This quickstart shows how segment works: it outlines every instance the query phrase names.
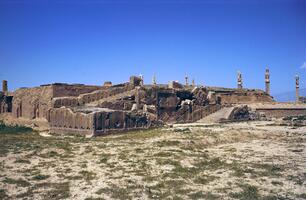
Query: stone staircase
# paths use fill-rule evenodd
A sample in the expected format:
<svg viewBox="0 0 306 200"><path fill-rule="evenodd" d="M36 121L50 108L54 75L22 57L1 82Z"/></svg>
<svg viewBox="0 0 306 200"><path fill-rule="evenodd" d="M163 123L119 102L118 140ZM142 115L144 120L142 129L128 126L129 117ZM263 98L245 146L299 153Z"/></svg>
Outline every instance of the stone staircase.
<svg viewBox="0 0 306 200"><path fill-rule="evenodd" d="M232 106L234 107L224 107L217 111L197 121L197 122L204 123L216 123L222 121L223 119L227 119L231 116L230 115L234 109L236 107Z"/></svg>
<svg viewBox="0 0 306 200"><path fill-rule="evenodd" d="M136 93L136 89L132 89L134 90L131 90L124 92L114 95L104 98L85 104L87 106L98 106L104 102L110 102L123 98L127 97L132 96Z"/></svg>

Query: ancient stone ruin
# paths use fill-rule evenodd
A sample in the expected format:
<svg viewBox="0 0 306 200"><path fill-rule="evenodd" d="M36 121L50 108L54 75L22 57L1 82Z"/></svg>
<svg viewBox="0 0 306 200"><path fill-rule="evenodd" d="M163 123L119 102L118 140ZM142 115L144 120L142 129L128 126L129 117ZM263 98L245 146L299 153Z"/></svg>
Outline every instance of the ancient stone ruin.
<svg viewBox="0 0 306 200"><path fill-rule="evenodd" d="M175 81L170 81L169 84L157 84L155 75L151 85L144 85L143 76L131 76L128 82L120 84L113 85L110 81L106 81L102 86L96 86L77 84L54 83L32 88L21 88L13 92L8 92L6 80L3 83L3 92L0 93L0 113L7 114L11 116L16 122L20 119L31 121L42 120L47 122L50 132L64 134L102 135L110 133L127 130L144 129L158 126L168 123L180 123L195 122L205 117L217 112L224 107L235 107L235 105L244 105L231 110L227 119L236 120L243 120L250 119L249 112L249 108L245 105L259 104L269 104L274 103L273 98L269 95L270 89L269 71L267 70L265 75L266 91L255 89L246 89L242 87L242 76L240 72L238 75L238 89L230 88L197 86L188 83L188 76L185 77L185 85ZM269 112L269 108L265 108L255 107L262 112L277 113L277 109ZM302 112L306 112L305 108Z"/></svg>

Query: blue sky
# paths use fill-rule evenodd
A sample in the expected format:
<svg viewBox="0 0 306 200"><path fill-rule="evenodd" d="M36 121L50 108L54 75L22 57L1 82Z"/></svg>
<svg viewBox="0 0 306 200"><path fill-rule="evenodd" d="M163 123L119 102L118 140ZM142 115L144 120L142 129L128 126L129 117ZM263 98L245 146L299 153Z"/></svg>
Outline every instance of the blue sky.
<svg viewBox="0 0 306 200"><path fill-rule="evenodd" d="M118 83L127 81L130 75L136 75L143 74L146 83L150 83L154 73L158 83L165 83L171 80L177 80L183 82L185 74L200 84L229 87L236 87L236 74L238 70L242 72L244 81L244 86L250 88L264 88L264 72L267 65L271 72L271 90L273 94L294 90L294 74L300 74L301 88L306 88L306 0L267 0L263 1L231 0L203 0L191 1L183 0L179 1L169 0L144 1L102 0L56 0L52 1L0 0L0 79L7 79L11 90L25 86L29 87L47 83L60 82L94 84L102 84L107 80Z"/></svg>

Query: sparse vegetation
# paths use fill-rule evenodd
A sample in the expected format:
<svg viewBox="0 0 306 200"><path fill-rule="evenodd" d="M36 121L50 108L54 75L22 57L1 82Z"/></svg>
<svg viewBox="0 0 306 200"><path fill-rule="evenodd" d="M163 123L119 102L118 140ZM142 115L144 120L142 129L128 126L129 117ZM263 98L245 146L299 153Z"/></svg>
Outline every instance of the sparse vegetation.
<svg viewBox="0 0 306 200"><path fill-rule="evenodd" d="M24 180L20 178L18 179L14 179L6 177L3 181L3 183L10 184L14 184L18 186L19 187L26 187L31 185L29 182Z"/></svg>
<svg viewBox="0 0 306 200"><path fill-rule="evenodd" d="M204 193L200 191L187 195L192 199L201 199L210 200L214 200L219 199L219 196L211 193L212 192Z"/></svg>
<svg viewBox="0 0 306 200"><path fill-rule="evenodd" d="M240 186L242 190L241 192L231 193L230 194L231 197L240 199L244 200L246 199L251 200L255 200L259 199L260 195L258 193L258 188L252 185L246 184L240 184Z"/></svg>
<svg viewBox="0 0 306 200"><path fill-rule="evenodd" d="M5 200L6 198L7 200L9 196L6 194L6 190L2 189L0 189L0 199Z"/></svg>
<svg viewBox="0 0 306 200"><path fill-rule="evenodd" d="M83 176L84 179L88 182L89 182L95 178L96 177L96 173L84 170L80 171L79 174Z"/></svg>
<svg viewBox="0 0 306 200"><path fill-rule="evenodd" d="M43 180L44 180L50 177L51 176L47 175L37 174L39 175L35 175L33 178L33 180L40 180L38 181Z"/></svg>
<svg viewBox="0 0 306 200"><path fill-rule="evenodd" d="M64 182L62 183L54 183L50 184L50 185L52 189L46 192L46 194L44 196L45 199L67 199L70 195L70 191L69 182Z"/></svg>
<svg viewBox="0 0 306 200"><path fill-rule="evenodd" d="M65 199L69 198L78 199L140 199L144 198L157 199L220 199L224 198L241 199L288 199L305 198L305 194L295 194L287 190L288 186L300 189L304 187L305 175L297 166L305 162L305 155L300 152L293 152L292 149L304 149L305 136L296 134L286 138L286 134L258 130L250 134L250 128L233 129L230 124L213 126L201 126L193 125L188 134L174 129L182 130L186 128L179 128L155 129L143 131L132 131L126 134L114 135L93 138L56 136L48 137L43 137L36 133L29 132L12 134L1 134L0 149L0 199ZM273 150L282 155L275 156ZM264 196L262 191L269 194ZM289 129L293 132L297 129ZM213 129L218 128L219 132ZM271 126L266 129L274 128Z"/></svg>
<svg viewBox="0 0 306 200"><path fill-rule="evenodd" d="M1 120L0 122L0 134L16 134L25 133L29 133L33 132L33 129L28 127L16 125L14 126L4 124Z"/></svg>
<svg viewBox="0 0 306 200"><path fill-rule="evenodd" d="M283 120L287 120L291 121L293 119L298 120L302 120L300 121L306 120L306 115L300 115L296 116L290 116L283 118Z"/></svg>

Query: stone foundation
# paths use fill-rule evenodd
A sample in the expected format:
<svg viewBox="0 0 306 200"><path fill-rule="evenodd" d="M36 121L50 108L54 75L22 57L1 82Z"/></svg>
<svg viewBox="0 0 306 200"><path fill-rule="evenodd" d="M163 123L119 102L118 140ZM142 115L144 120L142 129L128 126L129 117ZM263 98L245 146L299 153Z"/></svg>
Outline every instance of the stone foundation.
<svg viewBox="0 0 306 200"><path fill-rule="evenodd" d="M292 116L301 116L306 115L306 108L257 108L256 111L260 113L263 113L266 117L271 118L282 118Z"/></svg>
<svg viewBox="0 0 306 200"><path fill-rule="evenodd" d="M136 112L117 111L104 108L91 108L84 107L73 110L69 108L51 108L49 111L49 116L48 120L50 125L51 132L60 133L71 133L87 135L101 135L106 134L110 132L148 128L151 126L151 122L144 113Z"/></svg>

